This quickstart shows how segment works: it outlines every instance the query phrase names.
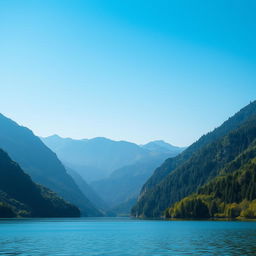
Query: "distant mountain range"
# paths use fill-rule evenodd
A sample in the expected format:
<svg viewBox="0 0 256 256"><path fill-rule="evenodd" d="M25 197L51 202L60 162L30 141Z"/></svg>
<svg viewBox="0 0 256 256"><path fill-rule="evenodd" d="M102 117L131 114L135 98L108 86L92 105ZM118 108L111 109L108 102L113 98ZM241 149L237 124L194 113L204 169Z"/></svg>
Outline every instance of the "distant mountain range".
<svg viewBox="0 0 256 256"><path fill-rule="evenodd" d="M148 143L144 145L141 145L141 147L153 152L164 153L171 154L175 155L174 156L183 151L186 147L180 147L174 146L162 140L157 140Z"/></svg>
<svg viewBox="0 0 256 256"><path fill-rule="evenodd" d="M64 165L75 171L84 178L85 181L90 182L106 178L114 171L125 166L133 164L141 160L154 156L158 156L162 154L169 154L169 156L176 155L181 152L184 148L175 147L162 141L152 142L143 146L140 146L134 143L123 141L114 141L106 138L100 137L89 139L76 140L69 138L62 138L58 135L54 135L46 138L41 138L46 145L55 152Z"/></svg>
<svg viewBox="0 0 256 256"><path fill-rule="evenodd" d="M109 209L117 208L121 204L125 204L123 203L129 201L132 199L136 200L142 186L145 182L152 174L155 169L166 159L172 154L163 153L157 156L151 156L130 165L127 165L116 170L107 178L96 181L91 183L92 188L96 191L107 204ZM130 214L127 211L126 214Z"/></svg>
<svg viewBox="0 0 256 256"><path fill-rule="evenodd" d="M56 216L79 216L81 211L82 216L102 216L107 212L112 214L112 208L130 210L131 203L127 203L135 200L143 183L151 174L154 168L160 164L166 158L177 154L184 149L172 146L162 141L157 141L144 145L140 146L133 143L122 141L114 141L104 138L96 138L89 140L81 140L63 139L56 135L48 138L40 139L34 135L32 131L25 127L19 125L10 119L0 114L0 147L17 163L24 172L25 177L32 177L31 183L35 182L41 185L33 185L37 188L38 200L44 205L43 201L48 199L47 207L52 210L46 213L38 206L41 211L37 213L33 206L33 202L24 203L23 199L16 198L13 193L7 193L8 189L2 190L0 201L2 209L12 209L13 215L18 216ZM92 186L87 183L86 178L98 179L98 183ZM63 206L63 213L58 211ZM57 156L53 151L50 148L57 152ZM59 158L63 161L66 167L62 163ZM56 204L51 205L52 201ZM10 202L16 202L14 205Z"/></svg>
<svg viewBox="0 0 256 256"><path fill-rule="evenodd" d="M69 168L67 168L67 171L68 173L73 179L76 183L79 188L82 192L90 201L91 202L103 213L105 214L107 209L109 208L107 204L94 190L77 172Z"/></svg>
<svg viewBox="0 0 256 256"><path fill-rule="evenodd" d="M62 138L58 135L54 135L46 138L41 138L44 143L55 152L64 164L68 170L72 170L71 174L78 185L87 197L93 193L93 198L88 197L99 207L111 212L114 208L119 209L118 206L136 199L143 184L150 176L155 168L161 164L166 158L179 154L185 148L175 147L161 140L151 142L145 145L139 145L125 141L115 141L102 137L91 139L76 140L69 138ZM129 214L130 209L128 206L126 214ZM90 187L85 185L88 180ZM85 192L84 188L87 188ZM97 192L98 196L95 196Z"/></svg>
<svg viewBox="0 0 256 256"><path fill-rule="evenodd" d="M7 152L10 157L20 165L24 172L30 175L33 181L42 185L52 190L62 197L66 200L79 207L83 216L101 216L102 214L85 196L78 187L70 175L67 174L66 170L54 152L53 152L47 147L42 142L38 137L34 135L32 131L27 128L20 126L10 119L0 114L0 148Z"/></svg>
<svg viewBox="0 0 256 256"><path fill-rule="evenodd" d="M228 203L241 203L244 199L249 200L256 199L256 184L255 153L254 146L256 138L256 102L252 102L213 131L203 136L197 141L177 156L166 160L161 166L156 169L154 173L143 186L138 200L132 210L133 216L146 217L159 217L165 215L168 217L194 217L219 216L232 216L228 212L236 211L240 212L236 209L243 206L231 205L227 206ZM213 206L208 203L215 200L214 211L210 210ZM253 207L250 202L248 202L247 207ZM245 178L245 174L254 179ZM250 190L245 187L250 185ZM191 195L188 199L184 197ZM212 200L208 199L212 196Z"/></svg>

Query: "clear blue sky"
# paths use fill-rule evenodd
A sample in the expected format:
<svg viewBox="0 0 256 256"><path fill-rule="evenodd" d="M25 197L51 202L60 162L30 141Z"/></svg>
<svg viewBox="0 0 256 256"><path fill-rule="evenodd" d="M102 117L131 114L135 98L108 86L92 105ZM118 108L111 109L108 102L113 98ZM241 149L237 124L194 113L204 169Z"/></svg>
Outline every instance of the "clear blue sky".
<svg viewBox="0 0 256 256"><path fill-rule="evenodd" d="M44 136L58 134L65 137L84 138L103 136L118 140L126 140L141 143L157 139L163 139L175 145L188 145L205 133L218 126L226 119L252 100L256 99L256 1L194 0L154 0L80 0L33 0L0 0L0 111L23 125L32 129L37 135Z"/></svg>

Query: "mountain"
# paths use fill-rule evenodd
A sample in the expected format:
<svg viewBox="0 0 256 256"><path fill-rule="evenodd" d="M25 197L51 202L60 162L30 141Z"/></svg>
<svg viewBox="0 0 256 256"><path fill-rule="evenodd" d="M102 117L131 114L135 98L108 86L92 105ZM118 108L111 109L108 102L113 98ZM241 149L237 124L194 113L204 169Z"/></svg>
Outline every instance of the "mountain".
<svg viewBox="0 0 256 256"><path fill-rule="evenodd" d="M138 196L134 197L133 197L126 200L112 208L109 214L111 216L125 216L130 216L130 213L133 206L136 203L137 197Z"/></svg>
<svg viewBox="0 0 256 256"><path fill-rule="evenodd" d="M153 152L166 153L177 155L179 153L180 153L185 150L185 147L180 147L174 146L162 140L157 140L148 143L144 145L141 145L141 147L151 151Z"/></svg>
<svg viewBox="0 0 256 256"><path fill-rule="evenodd" d="M32 131L27 128L20 126L13 121L0 114L0 148L7 152L12 159L20 165L24 172L30 175L33 181L49 188L55 192L66 200L79 207L83 216L100 216L101 214L83 194L72 179L67 173L64 167L55 154L47 147L42 142L38 137L34 135Z"/></svg>
<svg viewBox="0 0 256 256"><path fill-rule="evenodd" d="M89 183L101 179L106 178L114 171L125 166L134 164L135 163L146 158L163 154L162 150L163 150L164 146L157 146L162 149L159 153L159 151L150 150L145 147L126 141L115 141L101 137L90 139L76 140L69 138L62 138L56 135L44 138L41 138L44 143L57 154L59 158L63 163L66 166L72 169L82 176L83 179ZM182 149L174 147L171 147L171 151L166 150L164 153L169 153L169 156L178 154Z"/></svg>
<svg viewBox="0 0 256 256"><path fill-rule="evenodd" d="M145 150L144 150L135 144L123 141L114 141L100 137L88 140L76 140L68 138L62 138L56 135L45 138L41 138L43 142L56 153L65 166L69 167L78 173L88 182L107 177L112 171L125 165L130 164L140 159L146 155Z"/></svg>
<svg viewBox="0 0 256 256"><path fill-rule="evenodd" d="M0 217L4 218L9 217L80 217L80 212L78 208L68 203L48 189L40 185L35 184L27 174L25 174L18 164L10 159L6 152L0 149Z"/></svg>
<svg viewBox="0 0 256 256"><path fill-rule="evenodd" d="M79 174L73 170L69 168L67 168L67 171L70 176L71 176L85 196L99 209L103 212L108 208L106 202L105 203L102 199L94 190Z"/></svg>
<svg viewBox="0 0 256 256"><path fill-rule="evenodd" d="M143 187L138 201L132 210L132 214L136 216L151 217L158 217L162 215L164 210L168 207L191 193L195 192L198 187L208 182L209 180L217 175L219 170L224 167L227 163L231 161L247 147L249 143L245 137L245 141L240 141L241 145L235 147L237 142L232 140L232 132L242 126L256 114L256 102L254 101L244 108L213 131L203 136L197 141L176 157L168 159L157 169ZM231 143L230 147L224 143ZM253 140L253 135L249 139Z"/></svg>
<svg viewBox="0 0 256 256"><path fill-rule="evenodd" d="M148 157L133 164L122 167L116 170L107 178L97 181L91 183L91 185L94 189L107 204L109 209L115 211L111 208L115 208L121 204L123 204L131 199L136 199L139 194L140 190L142 186L145 182L152 174L155 168L161 164L164 160L170 156L170 154L160 154L162 155ZM129 214L131 208L125 208L129 210L125 214ZM123 215L125 212L122 212Z"/></svg>
<svg viewBox="0 0 256 256"><path fill-rule="evenodd" d="M254 140L249 147L238 156L235 160L230 163L221 171L219 175L211 180L205 185L201 186L196 193L184 198L165 211L165 216L168 218L207 218L211 217L218 218L256 218L256 140Z"/></svg>

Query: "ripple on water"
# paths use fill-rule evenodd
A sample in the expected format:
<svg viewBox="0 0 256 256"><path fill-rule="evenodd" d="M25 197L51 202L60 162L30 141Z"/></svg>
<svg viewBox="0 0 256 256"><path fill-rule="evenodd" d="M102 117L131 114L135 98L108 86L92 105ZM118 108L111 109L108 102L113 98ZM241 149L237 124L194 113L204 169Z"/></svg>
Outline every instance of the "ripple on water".
<svg viewBox="0 0 256 256"><path fill-rule="evenodd" d="M121 218L85 218L83 219L41 219L19 220L4 220L0 221L0 255L28 255L39 256L52 255L61 256L70 255L74 256L87 255L104 255L109 256L122 255L147 256L152 255L156 256L173 255L219 255L226 256L230 255L234 256L239 255L256 255L256 222L208 221L154 221L152 220L144 221Z"/></svg>

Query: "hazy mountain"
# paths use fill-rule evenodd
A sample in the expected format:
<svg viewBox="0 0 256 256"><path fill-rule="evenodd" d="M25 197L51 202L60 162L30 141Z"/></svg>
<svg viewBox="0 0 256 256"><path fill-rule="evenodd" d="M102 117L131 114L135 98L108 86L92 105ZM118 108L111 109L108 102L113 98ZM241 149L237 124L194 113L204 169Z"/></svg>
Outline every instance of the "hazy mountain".
<svg viewBox="0 0 256 256"><path fill-rule="evenodd" d="M82 191L84 186L86 191L88 188L88 184L84 184L84 181L88 181L95 191L106 204L104 207L105 211L124 203L129 200L138 196L141 187L150 176L155 168L159 166L167 157L175 156L181 152L183 148L173 146L163 141L154 141L144 145L138 145L133 143L122 141L115 141L104 138L97 138L86 140L75 140L68 138L62 138L56 135L41 139L42 141L53 150L67 167L73 170L80 175L80 179L77 175L73 176ZM98 207L98 199L89 197ZM101 209L104 204L101 204Z"/></svg>
<svg viewBox="0 0 256 256"><path fill-rule="evenodd" d="M41 140L50 148L54 151L65 165L78 172L86 181L90 182L97 179L106 177L114 170L120 167L134 162L140 159L146 155L145 151L135 144L123 141L114 141L101 137L88 140L75 140L68 138L62 138L56 135L45 138Z"/></svg>
<svg viewBox="0 0 256 256"><path fill-rule="evenodd" d="M163 153L167 153L169 154L174 153L172 154L176 155L181 152L186 148L184 147L180 147L174 146L162 140L157 140L148 143L144 145L141 145L142 147L149 150L153 152Z"/></svg>
<svg viewBox="0 0 256 256"><path fill-rule="evenodd" d="M101 169L90 166L84 165L80 165L73 163L67 162L63 159L62 158L62 163L64 164L66 168L71 169L73 170L83 178L86 182L90 183L93 181L102 179L102 177L104 177L108 176L108 172L105 172L104 169Z"/></svg>
<svg viewBox="0 0 256 256"><path fill-rule="evenodd" d="M145 182L152 174L156 167L158 167L164 160L171 155L165 154L160 154L162 155L148 157L133 164L122 167L116 170L107 178L97 181L91 183L91 185L94 189L103 199L108 205L108 208L115 208L119 205L124 203L132 198L137 198L138 195L142 186ZM129 211L125 213L129 213Z"/></svg>
<svg viewBox="0 0 256 256"><path fill-rule="evenodd" d="M137 200L137 196L135 197L130 198L123 202L119 204L112 208L109 214L111 217L111 214L115 216L130 216L130 213L132 208L136 202Z"/></svg>
<svg viewBox="0 0 256 256"><path fill-rule="evenodd" d="M138 201L133 209L132 213L137 216L156 217L160 216L167 207L191 193L196 191L199 186L205 183L212 177L216 176L219 170L224 167L227 163L231 161L247 147L249 143L247 139L238 141L238 147L232 146L233 148L229 151L228 144L226 148L224 144L229 142L229 137L226 139L223 138L230 133L230 140L232 137L232 131L234 131L253 117L256 113L256 102L253 102L244 108L213 131L203 136L197 141L176 157L168 159L161 166L155 170L154 174L150 178L143 187ZM216 147L220 148L220 150L216 152ZM232 143L236 144L233 140Z"/></svg>
<svg viewBox="0 0 256 256"><path fill-rule="evenodd" d="M97 216L98 215L102 215L83 194L77 186L71 177L67 174L65 169L55 154L47 147L42 142L38 137L34 135L32 131L27 128L20 126L13 121L0 114L0 147L8 153L13 160L17 162L26 173L29 174L34 181L51 189L70 202L79 207L83 215Z"/></svg>
<svg viewBox="0 0 256 256"><path fill-rule="evenodd" d="M113 171L128 165L133 164L148 157L162 155L164 146L157 146L156 144L154 150L147 149L147 146L140 146L136 144L124 141L115 141L105 138L100 137L86 140L76 140L68 138L62 138L56 135L45 138L42 138L42 141L57 154L59 158L64 164L66 166L74 170L88 182L94 181L108 177ZM170 151L166 151L163 153L170 153L170 155L177 155L182 149L171 146ZM165 143L165 148L167 148L167 143Z"/></svg>
<svg viewBox="0 0 256 256"><path fill-rule="evenodd" d="M86 181L75 171L69 168L67 168L67 171L70 176L71 176L78 186L85 196L99 209L103 212L108 208L107 204L102 199Z"/></svg>
<svg viewBox="0 0 256 256"><path fill-rule="evenodd" d="M42 186L35 184L27 174L25 174L18 164L12 161L4 151L0 149L0 217L73 217L80 217L80 212L78 208L66 202L51 191Z"/></svg>

